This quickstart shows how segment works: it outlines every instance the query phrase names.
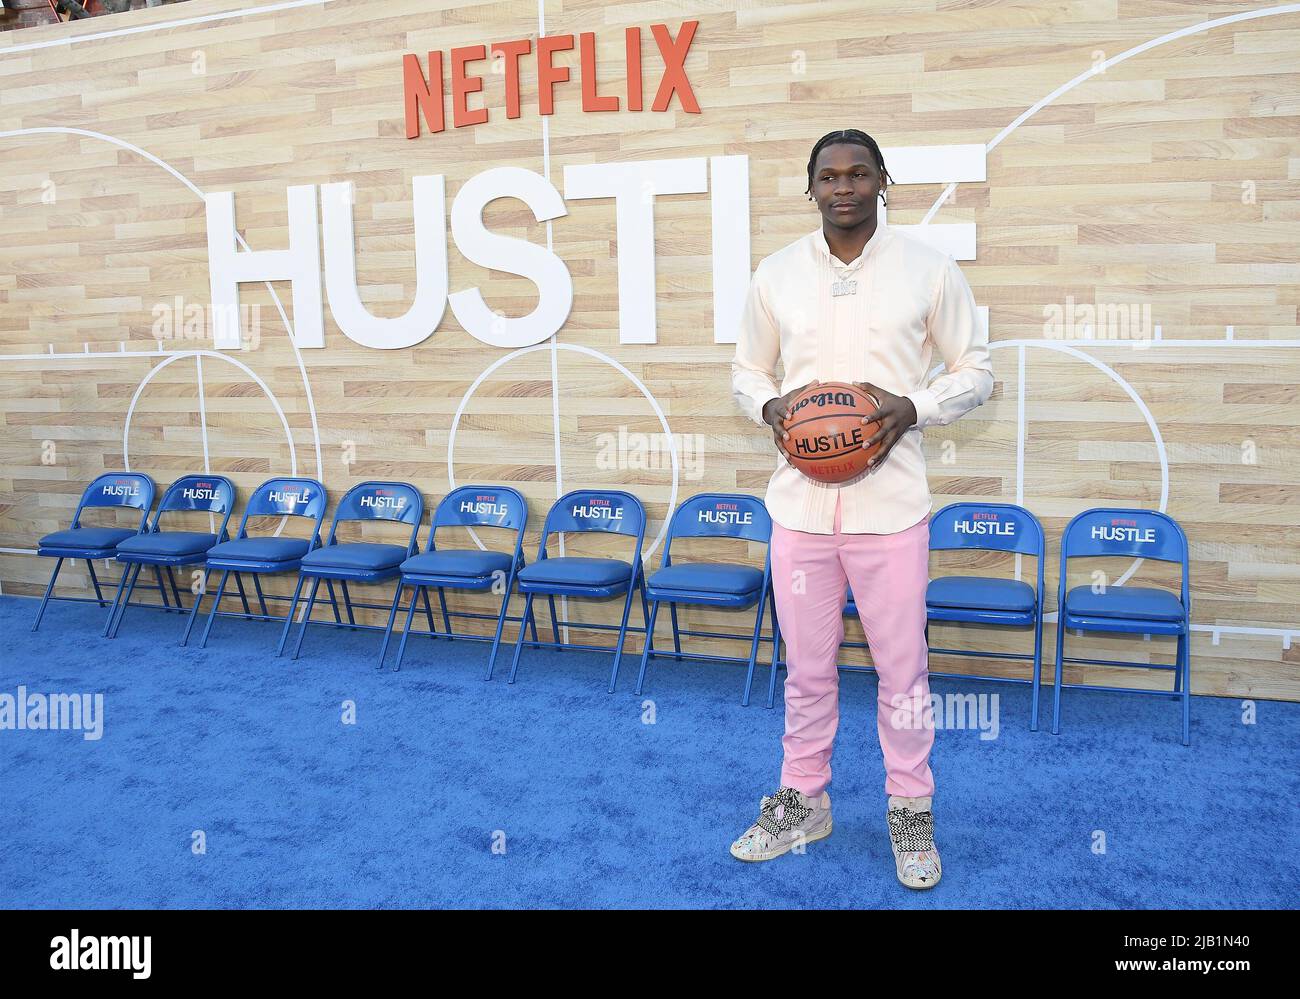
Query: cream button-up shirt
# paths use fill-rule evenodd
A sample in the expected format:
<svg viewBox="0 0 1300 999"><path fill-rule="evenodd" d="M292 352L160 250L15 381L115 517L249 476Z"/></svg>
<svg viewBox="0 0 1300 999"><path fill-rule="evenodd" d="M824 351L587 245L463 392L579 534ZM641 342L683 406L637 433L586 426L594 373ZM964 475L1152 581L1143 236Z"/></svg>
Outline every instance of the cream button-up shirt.
<svg viewBox="0 0 1300 999"><path fill-rule="evenodd" d="M732 392L746 415L766 429L761 413L766 403L812 381L870 382L914 402L918 423L901 437L879 467L845 484L823 484L805 476L776 451L776 465L764 500L774 521L788 529L818 534L832 534L837 498L841 498L841 531L890 535L919 523L933 508L920 436L926 427L946 425L988 400L994 381L985 332L980 323L972 291L953 257L887 227L882 220L857 259L846 265L831 253L821 227L761 260L751 280L732 366ZM857 282L854 294L832 295L835 282ZM926 385L936 352L947 370ZM778 382L777 362L784 367Z"/></svg>

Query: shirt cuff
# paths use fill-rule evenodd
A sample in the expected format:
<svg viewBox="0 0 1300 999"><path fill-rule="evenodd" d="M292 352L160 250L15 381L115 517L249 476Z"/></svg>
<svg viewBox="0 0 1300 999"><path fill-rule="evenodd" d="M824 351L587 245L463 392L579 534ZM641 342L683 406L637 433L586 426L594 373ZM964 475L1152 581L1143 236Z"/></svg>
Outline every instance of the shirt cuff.
<svg viewBox="0 0 1300 999"><path fill-rule="evenodd" d="M757 399L757 406L754 419L759 426L770 426L763 418L763 413L766 406L769 402L775 399L780 399L782 395L774 393Z"/></svg>
<svg viewBox="0 0 1300 999"><path fill-rule="evenodd" d="M939 414L939 403L933 391L929 389L921 389L904 395L913 402L917 413L916 428L922 429L935 421Z"/></svg>

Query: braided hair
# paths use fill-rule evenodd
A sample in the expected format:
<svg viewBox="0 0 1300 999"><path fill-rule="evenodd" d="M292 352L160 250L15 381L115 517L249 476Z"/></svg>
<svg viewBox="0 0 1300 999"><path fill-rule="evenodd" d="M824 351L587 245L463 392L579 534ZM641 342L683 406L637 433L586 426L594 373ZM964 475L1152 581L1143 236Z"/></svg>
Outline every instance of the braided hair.
<svg viewBox="0 0 1300 999"><path fill-rule="evenodd" d="M815 164L818 156L825 146L835 144L854 144L866 147L872 155L882 178L888 184L893 184L894 180L887 171L880 148L875 139L859 129L842 129L828 133L820 138L814 146L808 161L807 169L808 187L806 191L810 200L814 200L811 193ZM885 197L885 185L882 185L881 192L882 201L887 208Z"/></svg>

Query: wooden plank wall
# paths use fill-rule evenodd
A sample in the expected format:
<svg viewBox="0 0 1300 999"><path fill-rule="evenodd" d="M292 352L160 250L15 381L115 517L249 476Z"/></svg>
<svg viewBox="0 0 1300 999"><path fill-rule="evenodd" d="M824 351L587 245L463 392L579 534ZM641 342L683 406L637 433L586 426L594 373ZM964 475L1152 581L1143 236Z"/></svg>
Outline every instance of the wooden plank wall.
<svg viewBox="0 0 1300 999"><path fill-rule="evenodd" d="M537 4L342 0L267 13L232 0L194 0L188 4L6 34L0 53L0 579L4 594L37 594L49 568L30 552L39 536L64 524L84 483L127 459L161 483L203 467L233 477L245 493L271 473L319 474L334 495L366 477L411 480L434 502L447 492L451 420L473 382L505 354L468 336L448 310L435 336L410 350L376 351L353 344L327 319L327 349L294 352L270 289L245 285L242 300L260 314L256 346L215 357L204 321L175 337L158 328L159 309L209 301L202 191L234 190L239 225L252 249L286 246L286 186L354 181L359 284L376 315L401 315L414 294L411 177L442 172L449 200L478 171L507 164L545 173L561 191L565 164L728 154L749 156L753 263L819 224L803 193L808 149L828 129L861 126L888 147L990 142L1024 111L1079 74L1149 40L1265 6L1254 2L1067 0L1050 4L911 0L887 4L729 0L690 4L543 0L546 33L596 31L600 64L619 74L625 26L643 27L648 101L662 66L648 26L700 20L686 66L703 112L581 114L576 51L559 56L576 81L559 87L544 146L533 61L525 61L522 117L505 120L501 76L483 80L491 122L407 141L403 134L401 54L538 35ZM988 405L926 439L936 505L966 497L1022 501L1044 521L1052 553L1066 520L1089 505L1158 506L1163 482L1154 424L1168 461L1168 508L1192 537L1196 692L1297 699L1300 621L1300 369L1296 327L1300 288L1300 16L1292 12L1198 29L1099 71L1022 122L987 154L987 182L960 184L933 221L977 223L978 257L962 266L989 317L999 381ZM569 347L598 350L641 379L674 434L699 435L701 460L682 470L678 492L764 489L772 464L769 440L739 415L729 391L730 347L712 343L709 194L662 197L656 203L658 344L619 344L613 202L576 202L548 228L516 201L496 201L484 215L493 230L553 246L575 277L574 309L557 343L496 367L467 401L453 452L456 481L513 482L531 499L535 529L560 488L623 485L644 498L657 536L673 493L671 468L610 466L606 434L663 432L652 404L615 366ZM1045 344L1044 309L1071 302L1149 310L1164 343ZM449 246L451 289L480 285L489 304L510 316L532 310L531 282L470 264ZM890 223L919 223L943 188L916 184L891 193ZM1097 656L1171 661L1168 643L1090 638ZM1023 649L1020 638L936 627L932 641ZM148 25L164 27L62 46L50 41ZM610 607L569 607L575 620L618 620ZM984 559L960 571L1012 573L1014 564ZM292 320L287 284L273 287ZM1163 578L1147 563L1133 582ZM692 625L732 619L688 614ZM935 668L971 668L936 656Z"/></svg>

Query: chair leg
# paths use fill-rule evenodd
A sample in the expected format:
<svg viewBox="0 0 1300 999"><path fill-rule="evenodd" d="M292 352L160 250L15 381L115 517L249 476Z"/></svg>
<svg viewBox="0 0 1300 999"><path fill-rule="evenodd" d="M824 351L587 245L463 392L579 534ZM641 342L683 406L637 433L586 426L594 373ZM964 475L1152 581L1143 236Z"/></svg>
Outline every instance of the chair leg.
<svg viewBox="0 0 1300 999"><path fill-rule="evenodd" d="M213 605L210 611L200 642L200 648L205 648L218 612L219 605L224 594L226 584L230 574L228 570L223 570L217 592L214 597Z"/></svg>
<svg viewBox="0 0 1300 999"><path fill-rule="evenodd" d="M773 654L770 673L767 706L770 709L774 707L774 702L776 683L779 668L781 639L780 639L779 620L776 607L775 596L773 592L769 605L772 622L773 644Z"/></svg>
<svg viewBox="0 0 1300 999"><path fill-rule="evenodd" d="M519 635L515 645L510 674L508 678L508 683L513 684L516 678L526 628L532 617L532 609L534 594L530 593L526 595L524 611L521 619Z"/></svg>
<svg viewBox="0 0 1300 999"><path fill-rule="evenodd" d="M613 693L615 690L627 628L631 608L636 584L631 584L629 588L621 622L619 636L614 656L614 661L610 678L609 693Z"/></svg>
<svg viewBox="0 0 1300 999"><path fill-rule="evenodd" d="M119 584L118 595L113 609L110 613L108 622L105 629L105 636L111 639L116 638L119 629L130 601L142 565L127 565Z"/></svg>
<svg viewBox="0 0 1300 999"><path fill-rule="evenodd" d="M493 678L495 659L498 652L508 608L512 586L512 581L503 597L489 659L489 663L485 681L489 681Z"/></svg>
<svg viewBox="0 0 1300 999"><path fill-rule="evenodd" d="M101 607L106 604L98 579L94 569L93 560L86 559L89 574L96 593L98 602Z"/></svg>
<svg viewBox="0 0 1300 999"><path fill-rule="evenodd" d="M234 572L234 579L241 601L245 617L247 618L251 617L251 608L248 601L246 591L242 579L242 573Z"/></svg>
<svg viewBox="0 0 1300 999"><path fill-rule="evenodd" d="M660 605L659 601L651 601L643 652L640 665L635 691L636 696L642 695L649 660L652 654L653 631Z"/></svg>
<svg viewBox="0 0 1300 999"><path fill-rule="evenodd" d="M291 628L298 603L306 578L300 574L287 612L276 654L277 657L282 656L284 651L289 633Z"/></svg>
<svg viewBox="0 0 1300 999"><path fill-rule="evenodd" d="M178 610L184 612L183 604L172 566L167 566L167 576Z"/></svg>
<svg viewBox="0 0 1300 999"><path fill-rule="evenodd" d="M110 639L116 638L119 630L132 597L133 591L137 584L141 567L137 566L129 581L115 622L109 635Z"/></svg>
<svg viewBox="0 0 1300 999"><path fill-rule="evenodd" d="M346 580L341 580L340 583L343 595L346 610L351 630L356 631L355 621L353 607L350 598L350 592Z"/></svg>
<svg viewBox="0 0 1300 999"><path fill-rule="evenodd" d="M293 660L298 660L307 628L309 624L314 604L321 581L321 577L314 577L309 593L305 611L298 633L292 657ZM331 580L326 579L327 586ZM335 610L337 616L337 604Z"/></svg>
<svg viewBox="0 0 1300 999"><path fill-rule="evenodd" d="M558 631L558 620L553 595L548 595L548 599L552 626L554 646L552 650L556 652L560 651L560 639Z"/></svg>
<svg viewBox="0 0 1300 999"><path fill-rule="evenodd" d="M436 627L428 594L428 586L416 587L422 595L425 612L429 627L429 637L436 640L439 636Z"/></svg>
<svg viewBox="0 0 1300 999"><path fill-rule="evenodd" d="M670 602L670 610L675 654L674 658L676 662L681 662L681 648L679 628L677 606L676 602Z"/></svg>
<svg viewBox="0 0 1300 999"><path fill-rule="evenodd" d="M529 620L529 625L533 646L535 647L539 647L539 641L535 618Z"/></svg>
<svg viewBox="0 0 1300 999"><path fill-rule="evenodd" d="M164 609L169 612L171 608L170 601L160 567L156 565L154 567L154 575L161 597Z"/></svg>
<svg viewBox="0 0 1300 999"><path fill-rule="evenodd" d="M757 607L755 624L742 701L742 706L748 707L750 700L753 678L756 667L757 654L761 637L761 630L766 609L766 591L760 595Z"/></svg>
<svg viewBox="0 0 1300 999"><path fill-rule="evenodd" d="M414 584L413 592L406 619L403 633L399 645L394 671L400 671L406 649L407 642L411 633L416 608L420 594L424 588L418 584Z"/></svg>
<svg viewBox="0 0 1300 999"><path fill-rule="evenodd" d="M342 625L342 617L341 617L332 580L327 578L325 581L334 615L336 624ZM315 577L319 580L322 577Z"/></svg>
<svg viewBox="0 0 1300 999"><path fill-rule="evenodd" d="M34 632L38 629L47 605L50 599L55 583L55 581L64 561L64 557L59 557L57 560L46 588L35 619L30 630Z"/></svg>
<svg viewBox="0 0 1300 999"><path fill-rule="evenodd" d="M1041 612L1036 614L1033 671L1031 717L1031 731L1037 731L1039 715L1041 682L1042 654L1041 650L1042 642L1042 623Z"/></svg>
<svg viewBox="0 0 1300 999"><path fill-rule="evenodd" d="M394 597L392 602L379 657L378 668L382 670L385 657L390 643L397 611L404 585L399 579L395 589Z"/></svg>
<svg viewBox="0 0 1300 999"><path fill-rule="evenodd" d="M1061 694L1063 679L1063 659L1064 641L1066 628L1064 620L1064 609L1058 614L1057 627L1056 656L1054 682L1052 735L1059 735L1060 721Z"/></svg>
<svg viewBox="0 0 1300 999"><path fill-rule="evenodd" d="M263 591L260 585L260 577L256 572L253 576L254 587L259 603L260 613L265 618L270 618Z"/></svg>
<svg viewBox="0 0 1300 999"><path fill-rule="evenodd" d="M449 640L455 639L450 621L450 616L445 596L445 591L443 587L439 585L438 592L441 613L444 621L444 626Z"/></svg>
<svg viewBox="0 0 1300 999"><path fill-rule="evenodd" d="M187 622L187 625L182 638L181 646L186 646L190 637L195 622L200 609L202 598L206 590L206 585L208 576L206 567L203 568L203 583L195 597Z"/></svg>
<svg viewBox="0 0 1300 999"><path fill-rule="evenodd" d="M1178 657L1182 663L1181 669L1183 681L1182 686L1182 744L1186 746L1190 745L1190 633L1186 632L1179 636L1179 653Z"/></svg>
<svg viewBox="0 0 1300 999"><path fill-rule="evenodd" d="M128 577L135 567L129 563L124 563L113 601L110 607L110 611L100 636L105 638L109 636L111 628L119 608Z"/></svg>

